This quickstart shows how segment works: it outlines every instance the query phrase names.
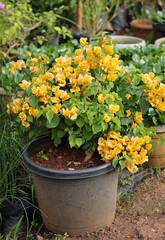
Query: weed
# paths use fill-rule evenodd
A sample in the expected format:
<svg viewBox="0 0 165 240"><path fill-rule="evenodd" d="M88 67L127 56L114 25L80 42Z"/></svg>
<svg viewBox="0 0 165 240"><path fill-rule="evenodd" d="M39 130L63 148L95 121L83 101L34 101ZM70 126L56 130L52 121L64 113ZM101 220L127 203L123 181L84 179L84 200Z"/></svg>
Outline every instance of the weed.
<svg viewBox="0 0 165 240"><path fill-rule="evenodd" d="M147 206L146 207L146 211L148 215L153 215L155 213L151 206L149 205Z"/></svg>

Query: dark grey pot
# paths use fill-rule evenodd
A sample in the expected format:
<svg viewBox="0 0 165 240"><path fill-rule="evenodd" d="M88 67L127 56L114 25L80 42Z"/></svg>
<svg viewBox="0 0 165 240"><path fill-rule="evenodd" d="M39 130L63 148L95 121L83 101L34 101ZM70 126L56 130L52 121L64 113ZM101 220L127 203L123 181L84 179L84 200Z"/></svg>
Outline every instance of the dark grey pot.
<svg viewBox="0 0 165 240"><path fill-rule="evenodd" d="M97 167L82 170L68 171L49 169L39 166L32 162L30 158L36 151L37 146L47 143L50 139L47 137L43 137L30 144L30 145L24 154L24 163L27 168L32 171L39 205L44 223L49 230L55 233L59 233L61 234L66 232L71 236L77 236L89 232L97 231L103 227L108 226L112 223L115 213L117 192L118 174L118 169L114 169L110 163L106 163Z"/></svg>

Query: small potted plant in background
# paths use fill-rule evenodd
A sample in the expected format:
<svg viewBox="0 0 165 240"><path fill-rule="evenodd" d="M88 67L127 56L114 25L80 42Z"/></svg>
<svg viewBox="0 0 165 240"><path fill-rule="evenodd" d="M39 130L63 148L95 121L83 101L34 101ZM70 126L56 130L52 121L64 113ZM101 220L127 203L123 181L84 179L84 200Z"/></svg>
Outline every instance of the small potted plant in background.
<svg viewBox="0 0 165 240"><path fill-rule="evenodd" d="M79 26L80 31L79 31L73 36L79 41L81 37L87 37L89 42L91 37L95 35L100 31L106 30L107 31L112 35L113 34L113 30L110 24L109 18L109 13L113 11L114 15L116 13L120 2L120 0L114 1L116 0L112 0L108 2L105 0L99 1L101 0L79 0L78 2L78 6L80 9L78 13L80 15L77 17L81 18L82 26Z"/></svg>
<svg viewBox="0 0 165 240"><path fill-rule="evenodd" d="M134 6L132 10L132 15L134 16L135 14L136 18L137 19L133 19L130 23L130 25L133 30L134 36L137 37L147 40L153 41L152 40L154 36L154 32L153 29L152 22L148 17L146 13L147 10L145 8L146 1L144 0L139 0L141 1L137 1L137 2ZM155 9L156 4L156 0L153 0L153 2L151 6L151 9Z"/></svg>
<svg viewBox="0 0 165 240"><path fill-rule="evenodd" d="M65 56L57 58L54 65L48 69L44 60L39 56L34 63L33 57L26 62L26 67L36 74L30 81L23 80L20 86L25 93L8 105L8 113L16 115L24 133L28 132L33 136L33 130L40 129L42 134L47 135L36 140L29 145L24 155L24 164L32 171L38 199L43 221L48 229L56 233L68 232L69 235L77 235L98 230L104 226L110 225L114 217L117 192L118 171L116 167L127 168L132 172L137 172L139 164L142 164L148 160L147 154L152 148L152 142L151 137L155 131L154 127L146 128L143 121L143 115L146 110L143 105L148 92L143 91L148 88L139 70L131 70L127 72L121 67L119 57L114 52L114 47L111 43L111 38L103 33L99 33L96 40L89 45L86 38L80 38L81 47L73 52L67 52Z"/></svg>
<svg viewBox="0 0 165 240"><path fill-rule="evenodd" d="M165 9L160 11L154 12L153 11L149 12L149 11L147 12L150 20L152 21L153 27L156 33L157 38L161 38L165 36Z"/></svg>

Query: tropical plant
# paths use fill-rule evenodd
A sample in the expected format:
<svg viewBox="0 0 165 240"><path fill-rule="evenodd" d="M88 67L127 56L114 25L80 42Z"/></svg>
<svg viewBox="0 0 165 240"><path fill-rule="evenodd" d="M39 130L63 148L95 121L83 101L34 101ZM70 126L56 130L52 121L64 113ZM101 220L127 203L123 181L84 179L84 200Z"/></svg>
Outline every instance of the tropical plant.
<svg viewBox="0 0 165 240"><path fill-rule="evenodd" d="M106 0L101 1L97 0L86 0L84 1L80 0L80 4L82 13L83 27L87 32L87 34L91 37L95 35L101 30L107 29L108 28L107 26L109 18L109 13L113 12L113 14L115 14L118 8L120 1L120 0L115 1L115 0L108 1Z"/></svg>
<svg viewBox="0 0 165 240"><path fill-rule="evenodd" d="M120 64L119 56L114 53L114 45L111 44L111 38L103 33L99 33L95 41L88 45L87 38L80 38L81 47L73 52L66 52L66 56L61 56L55 60L55 64L50 68L46 68L47 61L41 57L35 58L28 52L29 58L24 66L31 71L32 79L28 81L24 79L20 85L21 88L24 92L22 97L16 99L8 105L8 114L16 114L18 122L22 124L22 129L32 135L35 129L39 129L43 130L42 134L49 133L56 147L65 140L69 143L71 147L84 149L88 155L84 161L89 160L89 152L93 152L96 147L104 162L113 161L114 168L119 163L122 169L126 167L132 172L137 172L137 165L147 161L147 151L152 149L152 141L150 137L155 133L155 128L145 128L143 120L149 105L161 112L165 110L164 93L164 84L158 86L160 83L159 78L150 73L145 75L138 70L132 69L127 72ZM10 70L14 72L19 67L14 61ZM153 94L153 88L150 86L157 86L158 96Z"/></svg>
<svg viewBox="0 0 165 240"><path fill-rule="evenodd" d="M33 56L37 56L39 54L42 56L46 56L49 60L49 66L52 66L53 61L54 63L55 58L65 54L68 51L74 51L77 46L78 48L79 44L77 40L71 40L64 44L52 46L42 46L41 48L37 48L34 44L26 45L25 45L21 48L16 49L18 50L14 50L14 54L15 53L25 61L28 59L27 52L32 52ZM11 73L9 70L12 64L12 62L8 63L6 63L6 65L1 67L0 78L0 86L11 94L17 94L20 89L21 91L19 84L25 77L27 81L31 79L31 75L29 70L25 68L19 69L18 67L15 72ZM17 64L21 63L19 60Z"/></svg>
<svg viewBox="0 0 165 240"><path fill-rule="evenodd" d="M147 11L147 12L149 19L151 19L154 25L155 24L165 24L165 8L164 10L155 12L151 11Z"/></svg>
<svg viewBox="0 0 165 240"><path fill-rule="evenodd" d="M151 44L150 45L141 47L135 47L134 49L130 48L124 49L118 49L118 53L123 61L122 64L124 68L128 71L128 69L140 69L144 76L146 75L148 79L148 83L154 81L154 85L152 85L152 92L150 88L150 96L156 97L158 101L159 100L158 93L160 90L163 91L165 82L165 48L162 46L155 46ZM144 100L143 107L145 107L145 111L143 115L144 121L145 126L149 126L156 125L154 126L165 124L165 112L164 108L161 110L156 107L156 109L152 102L152 105L148 104L148 102ZM163 92L162 93L161 97L164 97ZM152 73L148 75L147 74L148 72ZM158 78L157 78L153 75L157 75Z"/></svg>
<svg viewBox="0 0 165 240"><path fill-rule="evenodd" d="M9 57L12 49L16 48L25 43L25 42L34 29L36 29L41 26L45 27L40 34L41 35L36 36L36 40L41 44L47 40L44 35L46 28L51 28L55 32L60 32L60 34L65 34L71 35L67 28L63 28L58 26L58 18L62 18L60 15L62 11L63 7L57 10L57 9L46 12L41 13L34 13L29 0L21 1L16 0L7 1L9 0L4 0L2 4L0 1L0 43L1 49L0 54L2 59L10 58Z"/></svg>

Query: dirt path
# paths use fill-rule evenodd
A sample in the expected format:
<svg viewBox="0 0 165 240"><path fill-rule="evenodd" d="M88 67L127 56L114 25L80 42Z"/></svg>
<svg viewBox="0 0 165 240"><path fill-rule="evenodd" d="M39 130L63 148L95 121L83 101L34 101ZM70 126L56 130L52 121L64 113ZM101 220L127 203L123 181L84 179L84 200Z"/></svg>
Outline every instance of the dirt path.
<svg viewBox="0 0 165 240"><path fill-rule="evenodd" d="M153 175L138 186L134 192L118 202L116 211L116 215L114 220L111 226L101 230L96 233L91 234L87 234L83 236L79 237L71 237L68 239L75 240L124 240L128 239L133 240L165 240L165 171L163 171L161 175L157 176Z"/></svg>
<svg viewBox="0 0 165 240"><path fill-rule="evenodd" d="M115 218L111 226L103 229L95 233L90 234L86 234L82 236L78 237L68 237L64 238L63 236L51 234L46 231L42 228L41 233L40 233L44 240L94 240L158 240L165 240L165 169L161 175L157 176L153 174L137 187L132 194L129 194L117 203L116 212ZM35 234L33 230L32 237L26 238L29 240L37 240L36 232Z"/></svg>

